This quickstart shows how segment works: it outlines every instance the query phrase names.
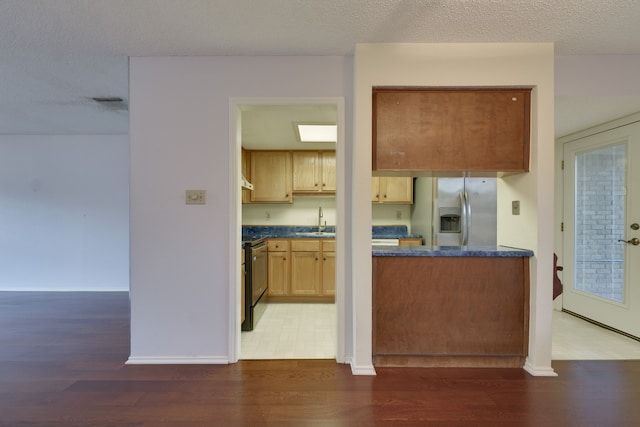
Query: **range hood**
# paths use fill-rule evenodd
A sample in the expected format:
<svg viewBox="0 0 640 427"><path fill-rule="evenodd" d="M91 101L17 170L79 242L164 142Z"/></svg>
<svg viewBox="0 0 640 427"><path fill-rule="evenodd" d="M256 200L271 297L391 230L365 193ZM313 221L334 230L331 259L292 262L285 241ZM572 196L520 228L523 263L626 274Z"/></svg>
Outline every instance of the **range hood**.
<svg viewBox="0 0 640 427"><path fill-rule="evenodd" d="M242 175L241 178L241 187L246 189L253 190L254 186L248 181L244 175Z"/></svg>

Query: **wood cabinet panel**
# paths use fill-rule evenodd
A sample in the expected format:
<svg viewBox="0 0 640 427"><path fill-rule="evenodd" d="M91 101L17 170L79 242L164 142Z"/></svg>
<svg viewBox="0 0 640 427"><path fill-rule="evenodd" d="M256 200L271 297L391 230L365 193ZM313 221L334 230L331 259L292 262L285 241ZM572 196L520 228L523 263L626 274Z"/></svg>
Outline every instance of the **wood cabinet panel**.
<svg viewBox="0 0 640 427"><path fill-rule="evenodd" d="M288 251L290 246L290 243L288 239L268 239L267 244L268 252L277 252Z"/></svg>
<svg viewBox="0 0 640 427"><path fill-rule="evenodd" d="M308 252L299 251L297 252L291 252L292 259L291 266L291 295L310 296L315 296L320 295L320 284L321 270L320 253L316 251Z"/></svg>
<svg viewBox="0 0 640 427"><path fill-rule="evenodd" d="M320 251L321 245L320 240L314 239L292 239L291 242L291 251L311 251L316 252Z"/></svg>
<svg viewBox="0 0 640 427"><path fill-rule="evenodd" d="M274 300L283 302L292 301L332 301L335 294L335 239L268 239L269 297Z"/></svg>
<svg viewBox="0 0 640 427"><path fill-rule="evenodd" d="M373 277L374 281L373 303L374 309L374 355L391 364L394 357L411 357L413 362L419 364L420 358L447 357L454 367L456 357L497 360L502 357L523 360L527 353L529 284L528 258L514 257L374 257Z"/></svg>
<svg viewBox="0 0 640 427"><path fill-rule="evenodd" d="M399 241L399 246L421 246L422 244L422 239L420 238L400 238Z"/></svg>
<svg viewBox="0 0 640 427"><path fill-rule="evenodd" d="M290 280L289 281L290 267L290 256L288 251L281 251L277 252L268 252L268 284L269 282L268 293L269 296L283 296L289 294Z"/></svg>
<svg viewBox="0 0 640 427"><path fill-rule="evenodd" d="M373 171L464 171L523 172L529 170L530 126L530 89L430 89L408 88L404 89L374 88L373 99Z"/></svg>
<svg viewBox="0 0 640 427"><path fill-rule="evenodd" d="M291 153L287 151L252 151L250 155L250 165L251 182L254 186L251 196L251 203L292 203L292 183L291 160Z"/></svg>
<svg viewBox="0 0 640 427"><path fill-rule="evenodd" d="M321 291L322 295L335 295L336 287L335 288L336 261L336 257L335 252L327 251L323 251L322 256L322 282Z"/></svg>
<svg viewBox="0 0 640 427"><path fill-rule="evenodd" d="M250 152L244 149L241 149L241 166L242 174L245 178L249 179L251 177L250 172ZM251 190L244 188L242 190L242 203L251 203Z"/></svg>
<svg viewBox="0 0 640 427"><path fill-rule="evenodd" d="M372 203L387 204L413 204L413 178L409 177L372 177Z"/></svg>
<svg viewBox="0 0 640 427"><path fill-rule="evenodd" d="M293 191L296 193L335 193L336 189L336 169L335 152L325 151L295 151L292 153L293 175Z"/></svg>

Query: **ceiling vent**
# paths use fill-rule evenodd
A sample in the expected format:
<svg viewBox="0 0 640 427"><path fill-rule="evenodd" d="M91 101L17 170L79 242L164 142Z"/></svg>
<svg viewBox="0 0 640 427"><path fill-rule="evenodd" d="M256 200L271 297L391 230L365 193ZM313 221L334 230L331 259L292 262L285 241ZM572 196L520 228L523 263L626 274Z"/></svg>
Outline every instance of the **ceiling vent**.
<svg viewBox="0 0 640 427"><path fill-rule="evenodd" d="M93 97L92 100L96 102L101 106L111 111L127 111L128 107L126 103L123 98L117 97Z"/></svg>

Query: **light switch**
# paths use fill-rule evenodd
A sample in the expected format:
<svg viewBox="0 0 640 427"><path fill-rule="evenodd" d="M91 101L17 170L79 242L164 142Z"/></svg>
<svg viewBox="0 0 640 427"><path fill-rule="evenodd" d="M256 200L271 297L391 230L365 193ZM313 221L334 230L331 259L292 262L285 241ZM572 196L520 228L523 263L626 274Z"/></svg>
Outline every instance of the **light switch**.
<svg viewBox="0 0 640 427"><path fill-rule="evenodd" d="M512 215L520 215L520 201L516 200L514 201L512 201Z"/></svg>
<svg viewBox="0 0 640 427"><path fill-rule="evenodd" d="M204 190L186 190L186 204L206 204L206 191Z"/></svg>

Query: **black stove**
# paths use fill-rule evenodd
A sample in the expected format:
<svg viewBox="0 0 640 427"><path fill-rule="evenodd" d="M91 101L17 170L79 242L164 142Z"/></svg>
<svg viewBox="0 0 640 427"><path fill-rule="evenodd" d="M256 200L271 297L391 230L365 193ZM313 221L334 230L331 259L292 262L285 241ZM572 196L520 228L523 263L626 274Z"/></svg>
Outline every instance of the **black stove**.
<svg viewBox="0 0 640 427"><path fill-rule="evenodd" d="M264 302L267 291L268 284L267 263L267 239L263 237L247 235L242 235L242 242L244 243L245 255L245 267L246 271L245 282L245 299L243 303L245 306L245 320L241 326L241 330L246 331L250 331L254 329L265 310L266 306Z"/></svg>

